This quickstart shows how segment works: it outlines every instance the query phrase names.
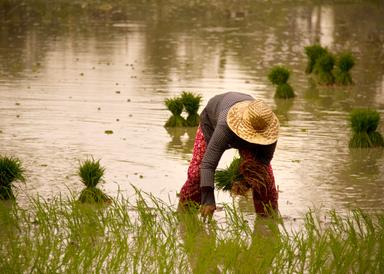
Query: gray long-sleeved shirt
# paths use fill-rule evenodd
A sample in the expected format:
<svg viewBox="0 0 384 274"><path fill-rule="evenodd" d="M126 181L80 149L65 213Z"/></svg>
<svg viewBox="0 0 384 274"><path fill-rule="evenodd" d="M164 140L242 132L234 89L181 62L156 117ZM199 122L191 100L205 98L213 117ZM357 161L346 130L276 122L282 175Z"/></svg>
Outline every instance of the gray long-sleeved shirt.
<svg viewBox="0 0 384 274"><path fill-rule="evenodd" d="M213 97L209 101L207 105L202 112L200 116L200 126L207 144L207 148L200 167L200 186L202 190L202 204L215 204L213 192L214 186L214 174L219 161L225 150L231 148L242 149L246 149L252 152L255 158L268 165L272 159L276 146L276 142L270 145L265 145L253 144L246 141L237 136L228 126L226 119L228 111L233 105L239 102L249 100L254 100L254 98L247 94L236 92L228 92Z"/></svg>

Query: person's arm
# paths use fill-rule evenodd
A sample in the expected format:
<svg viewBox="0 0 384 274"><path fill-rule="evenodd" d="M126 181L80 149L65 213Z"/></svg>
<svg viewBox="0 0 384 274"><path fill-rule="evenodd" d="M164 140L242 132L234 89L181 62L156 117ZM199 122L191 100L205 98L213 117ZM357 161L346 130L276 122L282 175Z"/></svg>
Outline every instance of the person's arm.
<svg viewBox="0 0 384 274"><path fill-rule="evenodd" d="M229 129L224 125L218 125L215 129L208 145L201 164L200 168L200 172L201 202L202 205L211 205L215 206L214 189L214 177L215 171L223 153L228 148L228 144L230 140L230 134L228 133Z"/></svg>

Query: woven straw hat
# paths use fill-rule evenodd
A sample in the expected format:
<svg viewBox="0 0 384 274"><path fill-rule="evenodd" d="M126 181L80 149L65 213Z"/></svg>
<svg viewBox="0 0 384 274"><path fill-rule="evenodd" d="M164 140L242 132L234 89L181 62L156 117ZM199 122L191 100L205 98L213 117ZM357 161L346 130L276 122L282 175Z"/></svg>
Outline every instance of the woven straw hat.
<svg viewBox="0 0 384 274"><path fill-rule="evenodd" d="M256 99L252 101L244 101L237 103L231 107L227 115L227 123L230 129L239 137L251 143L265 145L271 144L277 141L279 132L279 123L278 119L269 106L259 99Z"/></svg>

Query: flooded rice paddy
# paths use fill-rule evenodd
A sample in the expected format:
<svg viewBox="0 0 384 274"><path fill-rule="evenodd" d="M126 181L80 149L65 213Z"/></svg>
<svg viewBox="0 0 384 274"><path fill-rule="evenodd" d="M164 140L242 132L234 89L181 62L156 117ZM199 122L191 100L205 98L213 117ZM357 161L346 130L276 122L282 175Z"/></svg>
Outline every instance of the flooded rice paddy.
<svg viewBox="0 0 384 274"><path fill-rule="evenodd" d="M110 196L123 195L128 197L134 194L132 185L174 204L178 203L176 195L185 180L196 128L168 129L163 127L170 114L164 105L164 99L175 96L186 90L203 95L203 105L214 95L228 91L245 92L269 102L281 120L281 134L272 164L280 193L280 212L288 219L300 218L309 208L345 210L358 207L370 211L376 211L384 208L384 162L383 149L349 150L348 144L351 134L348 122L349 111L357 107L372 107L381 113L380 132L384 133L384 20L384 7L374 1L363 4L276 4L262 5L249 11L240 6L223 17L182 17L171 19L159 10L153 18L141 18L137 14L134 19L82 22L65 22L56 28L42 24L2 24L0 44L0 153L19 157L26 170L27 181L15 190L20 203L26 202L27 195L38 195L47 198L63 193L79 192L84 188L77 174L79 162L91 156L100 160L106 171L103 189ZM307 63L304 47L317 41L334 52L351 51L358 60L351 73L355 84L349 88L317 86L304 71ZM297 96L290 100L278 100L273 97L275 89L266 77L270 68L278 64L288 67L292 73L289 82L293 87ZM253 212L252 199L236 198L239 207L246 212ZM227 193L216 192L217 203L227 203L233 200ZM235 151L227 151L218 166L224 167L231 161Z"/></svg>

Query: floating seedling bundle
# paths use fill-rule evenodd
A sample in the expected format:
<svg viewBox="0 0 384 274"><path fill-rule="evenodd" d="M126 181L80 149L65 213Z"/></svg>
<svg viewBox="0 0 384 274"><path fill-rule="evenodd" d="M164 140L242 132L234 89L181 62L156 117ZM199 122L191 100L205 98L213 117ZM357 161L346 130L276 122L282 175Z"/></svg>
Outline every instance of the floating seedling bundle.
<svg viewBox="0 0 384 274"><path fill-rule="evenodd" d="M308 58L308 62L306 70L306 73L309 74L313 73L316 76L317 80L320 84L329 85L335 84L342 85L348 85L353 83L352 78L350 72L355 63L355 59L350 52L344 52L336 56L330 52L325 48L318 44L313 44L315 45L305 47L305 52Z"/></svg>
<svg viewBox="0 0 384 274"><path fill-rule="evenodd" d="M354 148L360 148L383 147L384 145L384 140L381 134L376 131L378 127L380 120L380 115L377 111L370 109L356 109L351 112L350 117L350 121L353 135L349 143L349 147Z"/></svg>
<svg viewBox="0 0 384 274"><path fill-rule="evenodd" d="M331 85L335 83L335 79L333 73L332 73L334 68L335 62L335 58L332 53L326 52L318 58L315 64L313 71L315 75L317 75L318 82L321 84L327 85Z"/></svg>
<svg viewBox="0 0 384 274"><path fill-rule="evenodd" d="M307 75L308 74L312 73L314 68L317 61L322 55L327 53L328 52L327 49L318 44L316 44L309 46L305 47L305 52L308 58L308 62L306 70Z"/></svg>
<svg viewBox="0 0 384 274"><path fill-rule="evenodd" d="M14 195L12 189L13 182L17 180L24 181L25 179L23 175L24 171L21 165L21 162L17 158L4 156L0 156L0 200L5 200L14 199Z"/></svg>
<svg viewBox="0 0 384 274"><path fill-rule="evenodd" d="M181 116L183 109L183 102L181 98L180 97L177 97L173 98L168 98L165 100L165 104L168 109L172 114L172 115L168 120L165 125L165 127L182 127L186 125L186 120Z"/></svg>
<svg viewBox="0 0 384 274"><path fill-rule="evenodd" d="M334 74L336 84L343 85L349 85L353 83L350 71L353 67L355 64L355 60L353 56L350 52L344 52L339 55L333 74Z"/></svg>
<svg viewBox="0 0 384 274"><path fill-rule="evenodd" d="M80 194L79 201L85 203L94 203L109 202L110 198L99 189L95 187L101 182L105 170L100 164L100 160L96 161L93 159L88 159L81 163L80 162L79 172L78 174L86 187Z"/></svg>
<svg viewBox="0 0 384 274"><path fill-rule="evenodd" d="M169 111L171 111L172 115L168 120L165 125L165 127L193 127L198 126L199 122L199 116L198 111L202 97L200 95L189 92L183 92L181 95L173 98L168 98L165 100L165 104ZM187 120L182 115L183 110L185 110L187 114Z"/></svg>
<svg viewBox="0 0 384 274"><path fill-rule="evenodd" d="M275 96L277 98L281 98L286 99L291 98L295 96L293 89L287 82L289 78L290 74L289 70L286 68L282 66L276 66L274 67L273 67L268 75L269 80L275 85L277 85Z"/></svg>
<svg viewBox="0 0 384 274"><path fill-rule="evenodd" d="M181 97L185 110L187 113L186 125L190 127L194 127L199 125L199 116L198 112L200 105L201 99L202 99L201 95L195 94L191 92L182 92Z"/></svg>

